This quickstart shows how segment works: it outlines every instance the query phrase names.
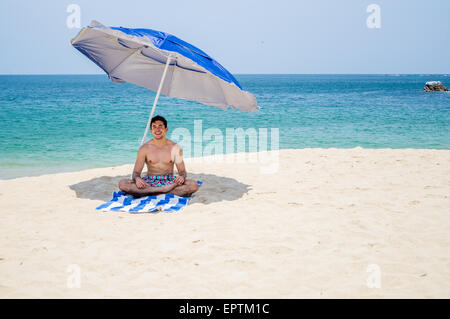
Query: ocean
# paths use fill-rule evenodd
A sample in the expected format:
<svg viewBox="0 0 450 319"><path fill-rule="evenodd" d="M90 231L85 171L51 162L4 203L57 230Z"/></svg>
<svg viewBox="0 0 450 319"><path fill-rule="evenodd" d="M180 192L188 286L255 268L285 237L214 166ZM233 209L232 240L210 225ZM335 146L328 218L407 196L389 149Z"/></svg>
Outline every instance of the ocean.
<svg viewBox="0 0 450 319"><path fill-rule="evenodd" d="M167 117L169 130L168 137L177 129L183 128L194 134L194 121L201 121L202 131L214 127L225 134L226 128L261 129L279 129L279 148L351 148L359 146L365 148L409 148L450 149L450 92L424 93L423 88L427 81L441 81L445 86L450 87L450 76L446 75L236 75L237 79L244 89L254 94L260 107L260 112L246 113L236 110L225 110L189 101L161 96L155 113ZM104 75L0 75L0 179L4 179L134 163L136 154L153 102L155 92L130 84L114 84Z"/></svg>

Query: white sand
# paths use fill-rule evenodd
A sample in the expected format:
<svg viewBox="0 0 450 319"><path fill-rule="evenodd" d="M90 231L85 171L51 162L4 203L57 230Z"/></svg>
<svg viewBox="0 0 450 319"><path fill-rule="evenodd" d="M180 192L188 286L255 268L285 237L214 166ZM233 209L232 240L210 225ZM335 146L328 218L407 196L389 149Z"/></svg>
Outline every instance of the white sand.
<svg viewBox="0 0 450 319"><path fill-rule="evenodd" d="M187 168L191 176L205 181L190 206L178 213L140 214L134 215L123 212L98 212L93 208L110 198L119 180L130 175L131 165L0 181L0 298L29 297L70 298L74 297L225 298L384 297L450 298L450 150L372 150L356 148L352 149L309 149L280 151L279 173L262 175L256 164L230 164L190 163ZM73 283L76 267L80 268L81 288L69 288L66 282ZM369 288L366 283L369 277L376 281L376 268L380 270L380 288Z"/></svg>

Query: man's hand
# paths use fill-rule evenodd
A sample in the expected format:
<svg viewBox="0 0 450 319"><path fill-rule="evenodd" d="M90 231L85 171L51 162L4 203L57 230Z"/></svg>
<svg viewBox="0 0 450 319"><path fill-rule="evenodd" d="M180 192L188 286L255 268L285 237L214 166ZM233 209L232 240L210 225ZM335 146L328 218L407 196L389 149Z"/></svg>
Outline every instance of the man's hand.
<svg viewBox="0 0 450 319"><path fill-rule="evenodd" d="M137 178L136 176L135 181L137 188L141 189L146 187L151 185L149 185L149 184L145 182L142 178L138 177Z"/></svg>
<svg viewBox="0 0 450 319"><path fill-rule="evenodd" d="M179 185L183 185L185 180L183 176L180 175L176 177L174 181L174 183L178 184Z"/></svg>

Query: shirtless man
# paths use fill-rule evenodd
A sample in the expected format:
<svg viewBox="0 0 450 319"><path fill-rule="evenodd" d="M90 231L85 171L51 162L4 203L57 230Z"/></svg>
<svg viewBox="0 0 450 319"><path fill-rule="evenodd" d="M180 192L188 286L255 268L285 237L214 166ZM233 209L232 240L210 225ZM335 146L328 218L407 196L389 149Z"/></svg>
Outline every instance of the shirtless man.
<svg viewBox="0 0 450 319"><path fill-rule="evenodd" d="M143 144L138 151L137 157L133 171L132 180L127 179L119 181L119 188L123 191L135 197L139 197L164 193L170 193L179 196L189 196L198 190L198 185L196 181L186 179L186 171L181 148L174 142L166 138L167 129L167 122L162 116L154 116L151 121L151 132L154 138ZM145 163L147 166L147 176L141 179L141 173ZM175 177L173 174L174 164L176 165L179 175Z"/></svg>

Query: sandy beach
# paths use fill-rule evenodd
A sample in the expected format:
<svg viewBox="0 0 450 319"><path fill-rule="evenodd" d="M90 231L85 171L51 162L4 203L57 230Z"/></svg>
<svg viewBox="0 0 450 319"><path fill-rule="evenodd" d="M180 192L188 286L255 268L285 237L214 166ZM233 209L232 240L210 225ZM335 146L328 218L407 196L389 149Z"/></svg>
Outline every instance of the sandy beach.
<svg viewBox="0 0 450 319"><path fill-rule="evenodd" d="M189 206L177 213L133 214L122 212L99 212L94 208L109 199L119 180L129 176L133 166L129 165L0 181L0 298L314 298L450 298L450 150L390 149L354 149L314 149L280 150L278 172L262 174L256 163L201 163L195 160L187 161L189 177L205 182ZM68 281L74 273L74 269L79 269L80 287L71 287ZM375 276L380 288L368 285Z"/></svg>

